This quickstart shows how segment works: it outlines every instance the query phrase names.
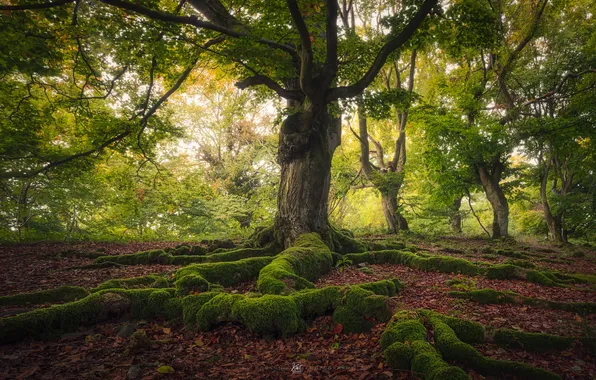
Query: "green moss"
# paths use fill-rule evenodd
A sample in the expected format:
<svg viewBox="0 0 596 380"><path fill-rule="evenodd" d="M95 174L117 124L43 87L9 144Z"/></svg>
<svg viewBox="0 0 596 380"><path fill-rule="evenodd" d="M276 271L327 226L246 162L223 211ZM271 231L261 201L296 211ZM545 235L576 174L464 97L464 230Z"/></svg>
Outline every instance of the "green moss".
<svg viewBox="0 0 596 380"><path fill-rule="evenodd" d="M296 290L314 288L314 284L311 282L327 272L332 268L333 260L331 252L316 233L302 234L295 241L293 247L287 249L273 259L271 263L262 269L259 275L257 286L260 291L265 294L286 294Z"/></svg>
<svg viewBox="0 0 596 380"><path fill-rule="evenodd" d="M109 261L124 265L153 264L169 264L174 256L162 250L149 250L130 254L114 256L99 256L94 262L98 264Z"/></svg>
<svg viewBox="0 0 596 380"><path fill-rule="evenodd" d="M370 263L381 264L385 263L406 265L419 270L428 271L434 271L446 273L458 273L470 275L477 275L480 271L476 265L466 260L447 256L432 256L424 257L421 255L410 252L404 250L400 251L396 250L388 250L384 251L370 252L356 254L349 254L345 256L354 262L354 264L363 263Z"/></svg>
<svg viewBox="0 0 596 380"><path fill-rule="evenodd" d="M0 319L0 343L6 343L15 342L27 338L41 338L48 337L74 330L79 327L104 321L130 313L135 319L145 316L150 294L156 289L134 289L130 290L120 289L111 289L97 292L77 301L36 310L11 317ZM174 290L170 290L170 296Z"/></svg>
<svg viewBox="0 0 596 380"><path fill-rule="evenodd" d="M478 290L474 290L469 292L459 292L455 291L449 293L450 295L458 298L462 298L469 299L482 304L494 304L515 303L515 294L509 294L491 289L482 289Z"/></svg>
<svg viewBox="0 0 596 380"><path fill-rule="evenodd" d="M470 345L459 340L453 329L437 318L430 318L434 328L436 346L446 359L455 361L466 365L478 372L484 375L491 376L513 376L525 379L560 379L559 376L548 371L530 366L523 363L490 359L483 356L475 349Z"/></svg>
<svg viewBox="0 0 596 380"><path fill-rule="evenodd" d="M233 307L235 303L245 298L243 295L233 294L219 293L204 304L199 310L196 315L196 320L198 328L203 331L207 331L217 324L223 322L229 322L236 321L232 312Z"/></svg>
<svg viewBox="0 0 596 380"><path fill-rule="evenodd" d="M207 292L196 295L190 295L185 297L181 300L183 319L185 325L192 327L196 326L196 317L198 312L203 306L205 304L220 293L218 292Z"/></svg>
<svg viewBox="0 0 596 380"><path fill-rule="evenodd" d="M506 249L505 250L501 249L497 249L499 250L496 250L496 254L507 257L521 259L526 259L530 257L527 254Z"/></svg>
<svg viewBox="0 0 596 380"><path fill-rule="evenodd" d="M192 255L176 256L171 259L170 263L174 265L185 265L193 263L220 262L225 262L236 261L247 258L256 257L271 256L275 254L271 246L263 248L240 248L232 250L228 250L221 253L214 253L206 255Z"/></svg>
<svg viewBox="0 0 596 380"><path fill-rule="evenodd" d="M146 318L159 317L169 320L174 319L182 315L182 304L181 299L173 297L172 292L164 290L156 290L151 293L148 298L147 305L144 312Z"/></svg>
<svg viewBox="0 0 596 380"><path fill-rule="evenodd" d="M342 254L367 251L368 249L367 245L363 242L354 238L353 234L349 230L336 229L332 227L328 231L327 235L322 237L329 246L333 251Z"/></svg>
<svg viewBox="0 0 596 380"><path fill-rule="evenodd" d="M86 297L90 293L82 287L70 286L64 286L54 289L34 292L24 293L0 297L0 306L13 306L31 304L40 304L62 302L69 302Z"/></svg>
<svg viewBox="0 0 596 380"><path fill-rule="evenodd" d="M498 279L502 280L514 278L518 278L518 267L510 264L501 264L492 266L487 269L487 278L492 279Z"/></svg>
<svg viewBox="0 0 596 380"><path fill-rule="evenodd" d="M306 326L300 316L299 308L291 297L287 297L275 295L265 295L258 298L244 298L238 301L233 304L232 311L234 318L240 321L252 332L266 336L283 337L295 333Z"/></svg>
<svg viewBox="0 0 596 380"><path fill-rule="evenodd" d="M432 318L437 319L446 324L452 329L453 329L458 338L464 342L472 344L481 343L485 342L486 331L485 327L480 323L468 320L448 316L429 310L420 309L418 313L430 319Z"/></svg>
<svg viewBox="0 0 596 380"><path fill-rule="evenodd" d="M386 242L367 242L368 250L371 251L392 250L400 250L406 248L405 244L401 242L388 242L384 241Z"/></svg>
<svg viewBox="0 0 596 380"><path fill-rule="evenodd" d="M199 274L193 273L180 278L174 284L177 290L177 294L181 296L189 294L195 292L203 292L209 290L209 282L203 277Z"/></svg>
<svg viewBox="0 0 596 380"><path fill-rule="evenodd" d="M156 275L149 275L143 276L130 278L116 279L109 280L101 284L92 290L92 292L97 292L101 290L110 289L120 288L124 289L143 288L165 288L169 286L168 280L163 277Z"/></svg>
<svg viewBox="0 0 596 380"><path fill-rule="evenodd" d="M337 307L333 315L334 321L343 325L344 331L349 332L362 332L370 330L373 325L373 321L384 322L388 321L391 317L391 310L388 303L387 295L394 294L395 290L393 282L389 281L382 281L374 283L359 285L355 285L344 289L344 295L341 300L342 306Z"/></svg>
<svg viewBox="0 0 596 380"><path fill-rule="evenodd" d="M550 277L543 272L541 272L534 270L529 270L526 275L526 279L531 282L546 286L552 286L557 285L555 281Z"/></svg>
<svg viewBox="0 0 596 380"><path fill-rule="evenodd" d="M537 267L532 263L530 261L517 259L508 259L504 261L503 260L503 264L509 264L524 268L531 269L533 269Z"/></svg>
<svg viewBox="0 0 596 380"><path fill-rule="evenodd" d="M361 288L372 292L376 294L385 296L392 297L396 295L398 291L404 288L404 285L397 279L390 280L384 280L363 284L357 285Z"/></svg>
<svg viewBox="0 0 596 380"><path fill-rule="evenodd" d="M319 316L325 315L333 310L341 303L342 295L339 287L332 286L319 289L311 289L299 291L292 294L291 296L298 308L303 318L310 319Z"/></svg>
<svg viewBox="0 0 596 380"><path fill-rule="evenodd" d="M447 285L454 289L466 291L470 291L475 289L476 287L476 281L472 279L460 277L456 277L447 281Z"/></svg>
<svg viewBox="0 0 596 380"><path fill-rule="evenodd" d="M225 287L252 280L256 278L261 270L274 259L270 257L256 257L230 262L193 264L180 269L176 273L175 277L177 281L188 275L199 275L209 282L219 284Z"/></svg>
<svg viewBox="0 0 596 380"><path fill-rule="evenodd" d="M529 351L536 351L541 352L553 350L563 350L569 347L575 339L571 338L539 333L531 333L507 329L498 329L494 332L493 339L494 343L507 347L520 348Z"/></svg>
<svg viewBox="0 0 596 380"><path fill-rule="evenodd" d="M380 344L384 351L384 356L387 364L396 369L409 370L422 376L426 379L444 380L451 379L461 380L468 379L467 375L462 369L451 366L443 360L441 356L426 340L427 330L416 314L407 311L397 313L394 317L392 321L382 335Z"/></svg>

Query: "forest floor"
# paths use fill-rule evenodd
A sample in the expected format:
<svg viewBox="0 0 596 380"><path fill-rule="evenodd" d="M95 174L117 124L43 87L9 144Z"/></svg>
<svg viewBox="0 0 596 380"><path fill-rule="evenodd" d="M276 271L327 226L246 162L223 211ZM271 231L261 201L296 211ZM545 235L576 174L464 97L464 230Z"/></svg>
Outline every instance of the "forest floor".
<svg viewBox="0 0 596 380"><path fill-rule="evenodd" d="M250 379L274 378L327 379L380 379L384 378L411 379L418 378L415 373L391 370L384 362L379 340L386 324L378 324L370 332L359 334L346 334L327 316L314 319L306 331L282 340L268 340L250 333L242 325L226 324L207 332L190 331L181 324L162 321L138 321L134 323L124 320L87 327L53 341L30 341L0 346L0 379L97 379L156 378ZM575 302L596 302L596 291L592 286L580 284L568 287L547 287L520 280L490 280L486 278L422 271L401 265L368 265L371 271L363 272L357 265L334 269L317 281L317 286L358 284L388 278L399 278L406 287L391 299L397 309L425 308L492 326L567 336L594 337L596 329L596 314L582 316L566 311L511 304L486 305L450 297L448 281L456 278L471 288L489 288L502 291L510 290L525 296L554 301ZM0 247L0 296L72 285L90 288L110 279L127 278L150 274L170 275L181 267L173 265L137 265L97 269L69 269L91 264L94 259L60 254L68 250L116 255L157 248L171 247L177 244L172 242L122 244L106 243L12 245ZM492 344L482 344L473 346L484 355L491 358L519 361L552 371L565 379L596 379L596 359L576 345L566 350L542 353L528 352L521 349L504 349ZM596 274L596 252L585 247L561 248L536 244L509 243L514 249L530 254L536 267L571 273ZM510 258L493 253L504 244L491 250L487 248L496 243L481 239L454 237L414 242L423 252L460 257L467 260L500 263ZM131 350L130 338L118 337L121 330L129 328L144 329L151 341L136 350ZM0 307L0 318L47 305ZM225 291L243 294L256 290L256 281L233 286ZM172 366L174 373L159 374L156 369L164 365ZM472 379L486 378L469 370Z"/></svg>

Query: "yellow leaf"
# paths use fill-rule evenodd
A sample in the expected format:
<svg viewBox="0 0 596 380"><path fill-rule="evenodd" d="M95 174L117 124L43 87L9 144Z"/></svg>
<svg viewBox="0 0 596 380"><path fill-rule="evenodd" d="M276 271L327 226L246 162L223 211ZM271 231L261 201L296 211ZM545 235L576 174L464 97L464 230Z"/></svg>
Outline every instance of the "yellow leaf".
<svg viewBox="0 0 596 380"><path fill-rule="evenodd" d="M160 366L157 370L158 373L163 374L170 374L175 372L175 370L170 366Z"/></svg>

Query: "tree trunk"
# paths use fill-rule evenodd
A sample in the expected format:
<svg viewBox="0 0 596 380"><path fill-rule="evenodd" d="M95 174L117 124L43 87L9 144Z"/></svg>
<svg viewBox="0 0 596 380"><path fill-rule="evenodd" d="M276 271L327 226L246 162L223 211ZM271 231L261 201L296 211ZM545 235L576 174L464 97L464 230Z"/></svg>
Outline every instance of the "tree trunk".
<svg viewBox="0 0 596 380"><path fill-rule="evenodd" d="M462 232L462 228L461 221L462 223L461 214L459 211L461 206L461 197L457 197L454 201L452 205L452 213L450 217L450 225L452 232L456 233L460 233Z"/></svg>
<svg viewBox="0 0 596 380"><path fill-rule="evenodd" d="M554 216L551 210L547 195L547 187L548 175L550 168L550 162L545 162L547 163L543 163L543 167L541 171L541 183L540 190L541 202L543 207L544 213L544 218L548 228L551 237L553 241L557 242L561 242L563 241L561 221L561 215Z"/></svg>
<svg viewBox="0 0 596 380"><path fill-rule="evenodd" d="M317 112L315 106L308 109L302 109L286 118L280 131L280 138L278 152L278 161L281 167L281 178L278 197L278 211L275 223L276 238L285 248L289 247L300 234L310 232L317 232L323 236L329 231L328 214L328 199L330 184L331 161L335 149L340 142L341 123L339 119L333 119L324 108L320 108Z"/></svg>
<svg viewBox="0 0 596 380"><path fill-rule="evenodd" d="M508 203L500 185L500 169L495 169L495 173L491 174L487 171L485 167L479 166L478 171L480 180L486 195L493 209L493 238L508 237L508 222L509 212Z"/></svg>
<svg viewBox="0 0 596 380"><path fill-rule="evenodd" d="M382 205L385 218L388 230L388 232L394 234L398 233L401 228L399 215L398 208L397 197L392 195L393 194L382 193Z"/></svg>

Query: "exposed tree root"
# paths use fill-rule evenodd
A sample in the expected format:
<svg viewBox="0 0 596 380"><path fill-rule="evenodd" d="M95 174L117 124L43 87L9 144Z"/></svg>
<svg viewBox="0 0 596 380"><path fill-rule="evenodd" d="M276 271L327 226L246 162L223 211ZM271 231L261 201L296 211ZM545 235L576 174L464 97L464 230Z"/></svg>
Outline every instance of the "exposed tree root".
<svg viewBox="0 0 596 380"><path fill-rule="evenodd" d="M523 304L543 308L568 311L584 315L596 313L596 303L588 302L559 302L533 298L523 296L513 292L503 292L490 289L480 289L467 292L453 291L449 293L453 297L471 300L483 304L502 304L506 303L515 304Z"/></svg>
<svg viewBox="0 0 596 380"><path fill-rule="evenodd" d="M78 301L29 312L6 318L0 319L0 342L9 343L28 338L43 338L74 330L80 326L88 325L127 315L134 319L159 317L170 320L183 319L187 325L195 325L202 330L208 330L219 323L232 321L244 324L250 331L267 336L286 336L302 330L306 325L306 320L335 311L334 318L345 323L344 328L348 331L363 331L370 327L375 320L379 322L387 321L392 314L388 297L394 296L401 285L398 281L383 280L373 283L352 286L305 290L288 296L268 295L257 297L219 292L208 292L179 298L174 289L111 289L98 291Z"/></svg>
<svg viewBox="0 0 596 380"><path fill-rule="evenodd" d="M61 286L61 287L54 289L35 292L23 293L7 296L0 297L0 306L17 306L31 304L31 305L62 302L69 302L86 297L89 293L87 290L81 287L71 286Z"/></svg>
<svg viewBox="0 0 596 380"><path fill-rule="evenodd" d="M241 248L230 250L224 249L221 251L217 250L210 254L198 255L189 255L183 254L175 255L165 250L154 250L138 252L133 254L114 256L103 256L99 257L95 260L95 264L99 265L107 262L125 265L154 264L188 265L194 263L221 262L227 262L240 260L245 258L265 256L272 256L277 253L271 245L261 248Z"/></svg>
<svg viewBox="0 0 596 380"><path fill-rule="evenodd" d="M478 342L482 338L479 333L484 332L484 327L476 323L449 317L427 310L417 311L400 311L394 317L383 334L380 342L387 362L392 368L410 370L424 374L424 379L468 379L467 375L461 368L449 366L444 360L454 361L485 375L496 376L513 376L526 379L560 379L559 376L548 371L517 362L490 359L483 356L466 341ZM509 342L521 338L534 343L527 346L537 347L536 342L553 345L558 349L563 348L559 343L561 339L567 338L548 336L544 334L533 334L517 332L510 330L497 330L494 336L508 336L508 339L492 338L497 343ZM539 339L533 335L540 335Z"/></svg>
<svg viewBox="0 0 596 380"><path fill-rule="evenodd" d="M400 264L424 271L435 271L445 273L458 273L472 276L483 275L490 279L520 279L546 286L565 286L570 283L585 283L593 281L590 276L570 275L548 271L541 271L524 268L510 264L504 264L474 263L464 259L448 256L428 255L422 253L418 254L404 250L387 250L352 254L345 255L354 263L391 264Z"/></svg>

